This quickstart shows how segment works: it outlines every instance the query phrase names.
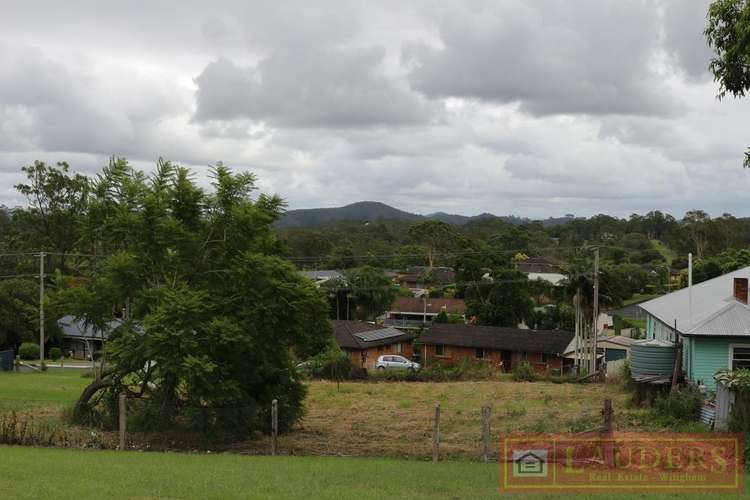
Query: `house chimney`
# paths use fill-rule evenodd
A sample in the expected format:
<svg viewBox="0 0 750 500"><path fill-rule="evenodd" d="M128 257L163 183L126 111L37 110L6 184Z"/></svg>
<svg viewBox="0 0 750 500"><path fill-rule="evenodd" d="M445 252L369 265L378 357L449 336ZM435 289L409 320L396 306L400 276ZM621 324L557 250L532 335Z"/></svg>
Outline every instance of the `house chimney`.
<svg viewBox="0 0 750 500"><path fill-rule="evenodd" d="M733 283L733 292L734 298L744 304L748 304L748 278L734 278Z"/></svg>

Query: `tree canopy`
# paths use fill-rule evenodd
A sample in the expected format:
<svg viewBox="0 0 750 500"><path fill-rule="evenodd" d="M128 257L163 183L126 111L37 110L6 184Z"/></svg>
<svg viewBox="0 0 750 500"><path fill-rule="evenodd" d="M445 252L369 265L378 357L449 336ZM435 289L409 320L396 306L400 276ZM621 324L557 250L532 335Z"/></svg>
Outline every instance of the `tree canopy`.
<svg viewBox="0 0 750 500"><path fill-rule="evenodd" d="M84 392L75 410L80 419L106 412L107 403L125 389L143 401L143 421L153 426L169 426L180 416L203 430L218 428L242 433L261 428L272 398L279 400L282 429L301 415L304 387L297 379L290 353L315 354L331 342L327 305L319 291L301 276L291 264L276 256L279 246L270 225L282 214L283 202L275 196L255 195L255 177L247 173L236 174L220 163L212 168L212 191L206 192L193 181L189 170L160 159L155 173L149 176L133 168L124 158L113 159L93 181L88 210L83 217L82 246L98 257L90 276L81 284L61 291L56 298L62 308L103 331L115 316L123 322L112 334L105 353L108 361L102 377Z"/></svg>
<svg viewBox="0 0 750 500"><path fill-rule="evenodd" d="M736 98L743 97L750 89L750 0L715 0L710 6L708 12L708 23L705 33L709 46L714 49L715 55L710 63L710 69L720 86L718 96L722 98L729 94ZM750 167L750 147L745 154L744 167Z"/></svg>

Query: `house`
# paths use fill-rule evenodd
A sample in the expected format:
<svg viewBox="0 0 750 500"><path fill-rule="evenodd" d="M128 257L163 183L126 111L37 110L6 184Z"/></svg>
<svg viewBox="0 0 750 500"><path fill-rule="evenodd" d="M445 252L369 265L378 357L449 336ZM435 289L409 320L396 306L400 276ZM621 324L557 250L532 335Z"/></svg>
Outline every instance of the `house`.
<svg viewBox="0 0 750 500"><path fill-rule="evenodd" d="M630 355L630 346L635 339L623 336L599 334L597 338L597 357L599 361L608 362L629 359ZM565 358L575 360L576 354L575 337L565 350ZM586 345L591 345L588 341Z"/></svg>
<svg viewBox="0 0 750 500"><path fill-rule="evenodd" d="M122 322L116 319L109 322L106 330L102 331L98 330L92 325L88 325L82 320L76 320L74 316L70 315L66 315L57 321L62 332L63 346L63 353L71 357L81 359L91 359L94 353L101 351L112 330L118 327Z"/></svg>
<svg viewBox="0 0 750 500"><path fill-rule="evenodd" d="M553 369L564 370L573 364L572 360L565 359L564 354L574 335L572 332L535 330L501 327L435 323L419 337L419 343L424 345L424 357L427 364L434 361L445 362L457 362L465 359L486 361L492 363L507 372L512 370L525 361L529 362L537 372L544 373Z"/></svg>
<svg viewBox="0 0 750 500"><path fill-rule="evenodd" d="M526 274L530 281L539 280L545 281L555 286L559 286L566 278L560 265L548 259L541 257L533 257L520 261L514 263L516 270Z"/></svg>
<svg viewBox="0 0 750 500"><path fill-rule="evenodd" d="M373 369L378 357L385 354L399 354L410 360L413 353L412 342L416 336L412 333L408 333L392 328L359 321L334 320L333 325L334 336L340 348L351 356L352 362L361 367Z"/></svg>
<svg viewBox="0 0 750 500"><path fill-rule="evenodd" d="M711 390L715 389L714 374L720 369L750 368L750 308L748 304L748 281L750 277L750 266L729 273L640 304L639 306L646 314L646 338L682 344L682 366L688 379Z"/></svg>
<svg viewBox="0 0 750 500"><path fill-rule="evenodd" d="M390 309L386 313L385 325L403 329L421 329L432 322L435 317L443 311L449 314L464 316L466 311L466 305L463 299L451 298L429 298L425 296L420 298L408 297L397 297L392 304Z"/></svg>
<svg viewBox="0 0 750 500"><path fill-rule="evenodd" d="M634 339L625 336L609 335L600 335L597 340L597 347L603 351L605 361L616 361L622 359L628 359L630 355L630 347Z"/></svg>
<svg viewBox="0 0 750 500"><path fill-rule="evenodd" d="M420 294L431 287L449 285L455 281L455 273L453 269L449 267L434 267L430 268L426 266L411 266L403 272L399 273L394 277L394 281L402 287L408 288L416 293L415 295Z"/></svg>
<svg viewBox="0 0 750 500"><path fill-rule="evenodd" d="M343 275L340 271L334 270L313 270L309 271L300 271L300 274L311 280L318 286L332 279L344 279Z"/></svg>

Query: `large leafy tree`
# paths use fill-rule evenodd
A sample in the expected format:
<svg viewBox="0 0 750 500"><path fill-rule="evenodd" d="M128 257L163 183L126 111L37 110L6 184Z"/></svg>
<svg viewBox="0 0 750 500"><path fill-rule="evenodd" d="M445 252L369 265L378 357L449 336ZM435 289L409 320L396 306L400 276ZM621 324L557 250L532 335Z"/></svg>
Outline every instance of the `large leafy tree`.
<svg viewBox="0 0 750 500"><path fill-rule="evenodd" d="M29 209L17 212L16 216L19 220L17 226L22 229L27 243L35 250L56 251L64 268L65 255L73 250L81 234L81 222L86 211L89 192L89 179L81 174L71 174L68 163L61 162L56 165L50 165L37 160L33 165L23 167L22 171L26 174L27 182L15 185L16 189L27 198Z"/></svg>
<svg viewBox="0 0 750 500"><path fill-rule="evenodd" d="M368 266L359 267L345 272L346 279L355 310L357 318L363 320L373 320L383 313L388 310L398 293L398 289L387 275L380 269Z"/></svg>
<svg viewBox="0 0 750 500"><path fill-rule="evenodd" d="M708 23L705 33L708 43L715 51L715 55L710 64L710 68L720 86L718 97L722 98L728 94L736 98L745 96L746 92L750 91L750 0L716 0L710 5L708 13ZM745 154L744 167L750 167L750 147Z"/></svg>
<svg viewBox="0 0 750 500"><path fill-rule="evenodd" d="M492 271L490 275L484 278L479 282L468 287L465 296L468 316L476 318L476 323L482 325L516 327L522 322L529 319L533 311L533 307L528 280L524 274L514 269L506 268L500 268Z"/></svg>
<svg viewBox="0 0 750 500"><path fill-rule="evenodd" d="M88 281L59 295L61 305L98 329L105 329L114 316L122 316L122 325L115 330L105 352L107 362L100 377L84 391L75 409L79 419L101 415L117 394L126 391L142 400L143 422L153 426L172 425L177 417L201 428L243 432L264 428L265 414L273 398L279 399L280 426L288 427L301 415L304 387L295 375L291 353L315 354L331 340L326 304L320 292L288 263L275 256L280 248L270 226L284 211L280 198L263 195L254 196L255 178L249 173L236 174L220 163L213 168L213 191L206 192L195 184L188 170L162 160L151 177L132 168L124 159L113 159L93 183L91 202L85 222L84 242L100 256Z"/></svg>
<svg viewBox="0 0 750 500"><path fill-rule="evenodd" d="M434 265L435 261L438 254L454 249L459 243L460 239L459 234L452 225L442 221L434 220L428 220L414 224L408 229L409 236L417 243L421 244L426 249L428 264L431 269Z"/></svg>

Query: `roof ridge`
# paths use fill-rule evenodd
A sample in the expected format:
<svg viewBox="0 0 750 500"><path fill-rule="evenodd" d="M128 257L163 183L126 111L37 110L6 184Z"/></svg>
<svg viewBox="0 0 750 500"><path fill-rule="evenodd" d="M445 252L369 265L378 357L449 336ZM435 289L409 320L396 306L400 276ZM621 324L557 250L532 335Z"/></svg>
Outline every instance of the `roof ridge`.
<svg viewBox="0 0 750 500"><path fill-rule="evenodd" d="M733 299L721 306L689 329L684 333L689 334L704 326L727 312L727 311L738 307L744 310L745 312L750 313L750 306L735 299Z"/></svg>

